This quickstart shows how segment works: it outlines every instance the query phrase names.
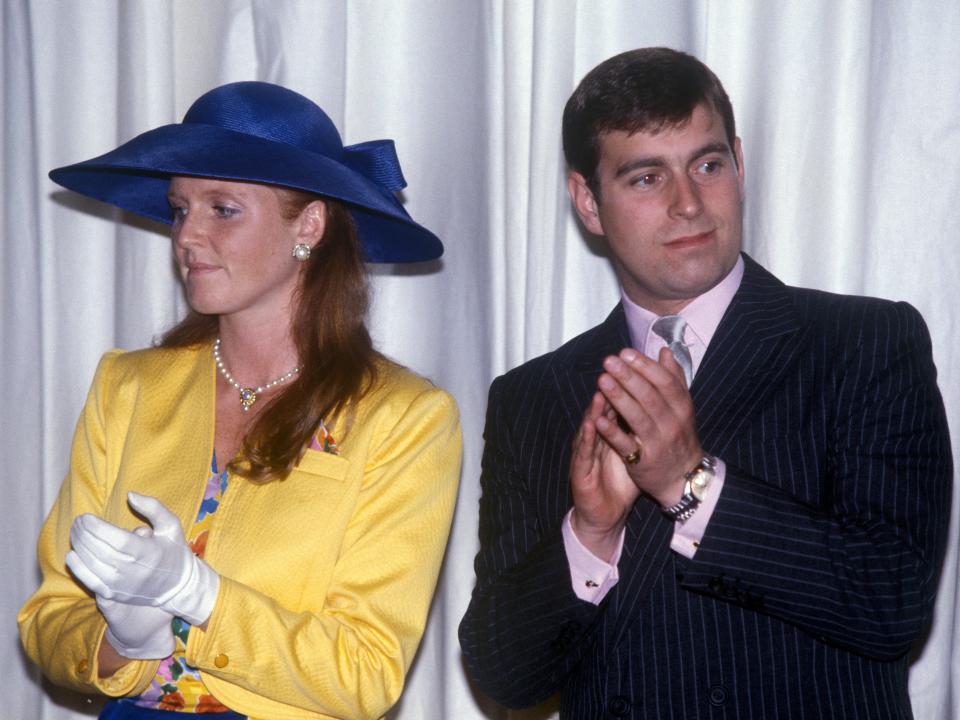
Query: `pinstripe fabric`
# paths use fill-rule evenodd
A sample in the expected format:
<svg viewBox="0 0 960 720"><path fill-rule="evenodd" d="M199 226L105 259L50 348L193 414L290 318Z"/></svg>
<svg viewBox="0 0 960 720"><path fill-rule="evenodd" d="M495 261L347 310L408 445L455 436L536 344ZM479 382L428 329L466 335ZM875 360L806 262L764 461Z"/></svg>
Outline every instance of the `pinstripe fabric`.
<svg viewBox="0 0 960 720"><path fill-rule="evenodd" d="M571 440L594 388L602 358L629 343L620 307L600 326L497 379L491 386L485 433L477 585L459 632L467 666L480 688L507 706L527 706L560 691L562 718L741 718L806 720L816 718L911 718L906 682L907 652L928 621L946 532L952 468L946 425L925 324L910 305L788 288L747 257L745 276L707 351L692 388L702 446L728 463L725 487L694 560L669 551L672 528L653 503L641 497L628 519L619 583L596 608L573 594L558 524L571 504L567 477Z"/></svg>

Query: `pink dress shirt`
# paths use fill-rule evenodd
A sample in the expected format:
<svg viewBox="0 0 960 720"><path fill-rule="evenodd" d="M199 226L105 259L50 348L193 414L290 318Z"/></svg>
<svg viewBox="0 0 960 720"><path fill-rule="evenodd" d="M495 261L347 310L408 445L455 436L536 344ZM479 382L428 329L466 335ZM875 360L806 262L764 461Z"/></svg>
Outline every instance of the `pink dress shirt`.
<svg viewBox="0 0 960 720"><path fill-rule="evenodd" d="M694 377L723 315L740 285L744 269L742 257L737 262L729 274L712 289L692 301L678 313L688 322L684 337L684 341L691 353ZM613 557L607 562L591 553L579 540L573 531L570 520L571 509L563 519L562 532L574 591L580 599L598 604L619 579L617 565L622 551L623 531ZM692 516L686 521L676 523L670 549L689 558L693 557L703 536L723 487L725 476L725 462L718 460L715 479L708 494ZM621 296L632 345L649 357L657 359L661 348L665 347L666 342L651 330L658 316L635 304L622 291Z"/></svg>

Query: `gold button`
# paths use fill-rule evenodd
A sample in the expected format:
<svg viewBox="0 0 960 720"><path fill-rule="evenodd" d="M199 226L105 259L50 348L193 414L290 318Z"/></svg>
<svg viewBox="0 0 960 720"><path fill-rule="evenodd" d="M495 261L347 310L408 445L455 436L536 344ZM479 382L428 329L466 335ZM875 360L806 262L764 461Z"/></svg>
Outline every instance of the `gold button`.
<svg viewBox="0 0 960 720"><path fill-rule="evenodd" d="M76 669L78 674L84 674L88 671L89 667L89 663L87 659L81 659L77 664Z"/></svg>
<svg viewBox="0 0 960 720"><path fill-rule="evenodd" d="M215 666L222 669L228 665L229 659L227 655L222 652L215 657L214 662Z"/></svg>

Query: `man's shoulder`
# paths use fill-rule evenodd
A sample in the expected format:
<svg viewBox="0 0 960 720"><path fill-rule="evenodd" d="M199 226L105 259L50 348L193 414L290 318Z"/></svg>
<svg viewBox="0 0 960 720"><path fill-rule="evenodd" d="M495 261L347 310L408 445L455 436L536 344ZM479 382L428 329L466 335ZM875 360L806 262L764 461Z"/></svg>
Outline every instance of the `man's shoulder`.
<svg viewBox="0 0 960 720"><path fill-rule="evenodd" d="M883 333L889 330L914 330L926 327L918 310L907 302L862 295L843 294L808 288L788 287L794 299L794 305L801 322L818 326L825 332L852 333L858 335L864 332Z"/></svg>
<svg viewBox="0 0 960 720"><path fill-rule="evenodd" d="M626 324L622 306L618 304L603 322L571 338L555 349L528 360L499 377L496 381L504 384L529 383L531 379L543 379L581 367L587 368L592 367L599 369L599 363L603 356L617 351L628 342Z"/></svg>
<svg viewBox="0 0 960 720"><path fill-rule="evenodd" d="M920 313L909 303L870 296L836 293L818 289L786 285L756 262L746 257L749 270L745 277L741 302L752 303L756 297L769 297L782 292L799 323L804 326L819 328L822 333L838 332L843 333L889 327L925 327Z"/></svg>

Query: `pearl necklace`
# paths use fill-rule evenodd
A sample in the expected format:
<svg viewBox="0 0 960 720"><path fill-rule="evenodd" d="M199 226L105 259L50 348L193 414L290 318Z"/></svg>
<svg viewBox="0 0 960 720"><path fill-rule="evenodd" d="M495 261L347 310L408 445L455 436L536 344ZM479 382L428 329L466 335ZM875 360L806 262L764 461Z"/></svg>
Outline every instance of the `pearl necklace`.
<svg viewBox="0 0 960 720"><path fill-rule="evenodd" d="M244 412L248 412L251 406L256 402L258 394L287 381L294 377L300 370L299 365L280 377L264 385L253 388L243 386L236 380L225 366L220 353L221 340L218 336L213 345L213 357L220 373L229 384L239 391L241 407Z"/></svg>

